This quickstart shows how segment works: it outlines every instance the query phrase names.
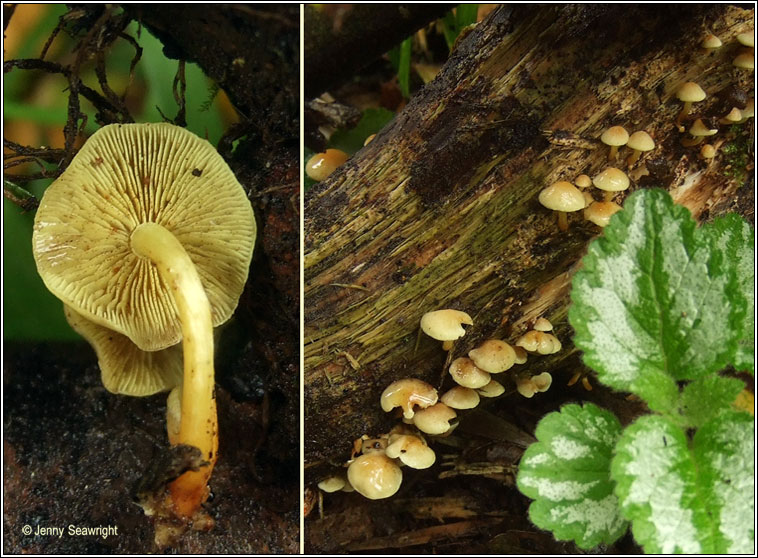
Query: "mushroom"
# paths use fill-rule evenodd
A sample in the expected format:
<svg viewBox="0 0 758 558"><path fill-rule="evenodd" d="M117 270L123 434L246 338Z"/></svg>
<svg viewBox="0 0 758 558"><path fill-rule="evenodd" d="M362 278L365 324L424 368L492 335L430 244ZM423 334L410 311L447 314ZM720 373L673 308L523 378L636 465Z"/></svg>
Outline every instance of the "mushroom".
<svg viewBox="0 0 758 558"><path fill-rule="evenodd" d="M478 368L470 358L461 357L454 360L449 367L449 372L455 382L462 386L474 389L485 386L490 380L490 374Z"/></svg>
<svg viewBox="0 0 758 558"><path fill-rule="evenodd" d="M610 202L616 192L623 191L629 187L630 183L629 179L626 174L622 171L613 167L609 167L593 178L593 184L599 189L605 191L605 200Z"/></svg>
<svg viewBox="0 0 758 558"><path fill-rule="evenodd" d="M629 138L629 140L626 145L633 150L632 156L631 154L627 161L628 168L631 168L639 159L642 152L650 151L655 148L655 143L651 136L646 131L635 131Z"/></svg>
<svg viewBox="0 0 758 558"><path fill-rule="evenodd" d="M754 31L749 31L751 32L746 32L738 34L736 38L739 43L744 46L752 48L754 47Z"/></svg>
<svg viewBox="0 0 758 558"><path fill-rule="evenodd" d="M682 145L688 147L700 144L704 137L708 137L714 135L718 132L718 129L708 128L701 119L697 119L690 128L689 131L691 138L686 138L682 140Z"/></svg>
<svg viewBox="0 0 758 558"><path fill-rule="evenodd" d="M414 417L414 407L425 408L435 404L438 399L437 391L429 384L419 379L411 378L406 378L391 383L382 393L380 401L382 409L387 413L396 407L401 407L405 418L410 419Z"/></svg>
<svg viewBox="0 0 758 558"><path fill-rule="evenodd" d="M492 398L497 397L501 395L505 392L505 388L498 382L492 379L488 384L476 390L478 394L483 397Z"/></svg>
<svg viewBox="0 0 758 558"><path fill-rule="evenodd" d="M701 48L708 50L713 50L722 47L722 42L719 37L711 33L707 33L703 38L701 42Z"/></svg>
<svg viewBox="0 0 758 558"><path fill-rule="evenodd" d="M347 153L337 149L328 149L324 152L315 154L307 161L305 171L307 176L316 181L323 181L340 166L344 164L349 157Z"/></svg>
<svg viewBox="0 0 758 558"><path fill-rule="evenodd" d="M474 408L479 404L480 400L479 394L473 389L465 387L459 385L452 388L442 395L440 401L449 407L460 410Z"/></svg>
<svg viewBox="0 0 758 558"><path fill-rule="evenodd" d="M318 488L324 492L331 493L338 491L343 490L346 485L346 480L344 477L337 475L326 478L318 483Z"/></svg>
<svg viewBox="0 0 758 558"><path fill-rule="evenodd" d="M415 435L408 435L398 434L390 437L390 442L386 450L387 457L395 459L396 458L409 467L416 469L425 469L431 467L434 463L436 459L435 452L429 447L423 439Z"/></svg>
<svg viewBox="0 0 758 558"><path fill-rule="evenodd" d="M126 337L135 347L127 351L161 351L181 342L184 362L180 426L177 443L197 447L208 464L199 470L186 472L171 484L171 512L182 518L191 517L208 495L207 483L217 456L217 423L214 394L213 327L230 319L247 278L256 232L252 209L244 191L229 168L210 143L179 127L163 124L114 124L99 129L83 146L62 175L47 189L35 217L33 249L38 271L49 290L86 321ZM101 364L111 361L116 357L104 355L105 345L94 342ZM133 360L151 360L142 356ZM91 333L92 340L101 334Z"/></svg>
<svg viewBox="0 0 758 558"><path fill-rule="evenodd" d="M609 161L615 160L617 156L619 147L627 144L629 137L628 132L621 126L612 126L603 132L600 138L601 142L611 147L608 158Z"/></svg>
<svg viewBox="0 0 758 558"><path fill-rule="evenodd" d="M704 144L700 150L700 158L706 160L713 159L717 153L717 149L713 145L709 144Z"/></svg>
<svg viewBox="0 0 758 558"><path fill-rule="evenodd" d="M450 309L445 309L426 313L422 316L420 324L421 330L427 335L435 339L443 342L443 348L449 351L451 347L450 343L465 335L466 331L461 324L473 325L472 319L466 312Z"/></svg>
<svg viewBox="0 0 758 558"><path fill-rule="evenodd" d="M592 182L589 176L585 174L580 174L575 180L575 185L578 187L583 189L592 186Z"/></svg>
<svg viewBox="0 0 758 558"><path fill-rule="evenodd" d="M564 181L559 181L541 191L539 195L539 202L546 208L557 212L558 226L561 231L565 231L568 229L567 212L579 211L585 207L585 199L581 192L571 183Z"/></svg>
<svg viewBox="0 0 758 558"><path fill-rule="evenodd" d="M741 110L734 106L729 113L719 120L719 123L726 124L733 124L738 123L742 121L743 115Z"/></svg>
<svg viewBox="0 0 758 558"><path fill-rule="evenodd" d="M733 60L733 66L741 69L752 70L754 69L754 52L744 52L736 56Z"/></svg>
<svg viewBox="0 0 758 558"><path fill-rule="evenodd" d="M506 342L499 340L492 339L486 341L479 346L468 353L469 358L473 361L477 368L492 374L504 372L513 366L516 356L512 347Z"/></svg>
<svg viewBox="0 0 758 558"><path fill-rule="evenodd" d="M517 346L513 346L516 357L515 364L523 364L527 362L527 353L523 347Z"/></svg>
<svg viewBox="0 0 758 558"><path fill-rule="evenodd" d="M536 352L544 355L553 354L559 351L562 345L558 339L551 334L534 330L530 330L516 341L516 345L521 347L530 352Z"/></svg>
<svg viewBox="0 0 758 558"><path fill-rule="evenodd" d="M389 458L382 451L359 456L348 466L347 477L348 481L356 491L365 497L372 500L388 498L396 493L402 484L402 471L393 459Z"/></svg>
<svg viewBox="0 0 758 558"><path fill-rule="evenodd" d="M622 207L614 202L610 201L597 202L597 200L584 210L584 217L589 221L603 228L608 225L611 216L622 209Z"/></svg>
<svg viewBox="0 0 758 558"><path fill-rule="evenodd" d="M544 332L548 332L553 330L553 327L549 320L543 317L539 317L535 322L533 328L534 330Z"/></svg>
<svg viewBox="0 0 758 558"><path fill-rule="evenodd" d="M685 128L681 124L682 119L689 114L693 102L700 102L706 98L706 94L700 86L694 82L686 82L677 89L676 96L680 101L684 102L684 105L676 120L676 124L680 132L684 132Z"/></svg>
<svg viewBox="0 0 758 558"><path fill-rule="evenodd" d="M528 378L522 377L517 380L517 390L523 397L531 398L536 392L544 392L548 390L552 383L552 376L546 372L541 374L532 376Z"/></svg>
<svg viewBox="0 0 758 558"><path fill-rule="evenodd" d="M417 412L413 418L413 422L416 427L423 432L434 435L444 434L451 428L450 421L457 417L455 411L443 403L437 403L437 404Z"/></svg>

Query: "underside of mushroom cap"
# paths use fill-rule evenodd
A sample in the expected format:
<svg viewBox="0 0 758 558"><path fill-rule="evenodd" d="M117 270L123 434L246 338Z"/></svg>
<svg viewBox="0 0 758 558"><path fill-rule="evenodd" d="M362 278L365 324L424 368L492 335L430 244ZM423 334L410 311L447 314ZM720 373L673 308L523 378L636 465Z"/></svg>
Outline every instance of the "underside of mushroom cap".
<svg viewBox="0 0 758 558"><path fill-rule="evenodd" d="M88 140L65 171L46 191L36 215L33 238L33 247L39 273L50 291L89 320L126 335L142 350L154 351L179 343L182 333L173 298L151 261L135 256L130 247L130 236L141 223L152 222L162 225L178 239L196 267L211 304L213 325L220 325L231 317L246 281L255 239L256 227L251 205L235 176L211 144L179 126L160 124L116 124L103 127Z"/></svg>
<svg viewBox="0 0 758 558"><path fill-rule="evenodd" d="M147 352L139 349L128 337L96 324L64 304L64 312L68 322L74 330L85 338L95 350L101 372L101 379L106 389L112 393L134 396L147 396L172 389L182 383L183 370L182 347L178 344L155 352Z"/></svg>

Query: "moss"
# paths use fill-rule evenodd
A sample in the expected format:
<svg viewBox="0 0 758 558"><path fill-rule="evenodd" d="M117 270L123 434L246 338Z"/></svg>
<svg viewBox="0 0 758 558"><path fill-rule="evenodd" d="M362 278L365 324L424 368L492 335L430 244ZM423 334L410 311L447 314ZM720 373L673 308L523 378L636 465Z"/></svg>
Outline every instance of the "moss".
<svg viewBox="0 0 758 558"><path fill-rule="evenodd" d="M731 178L742 179L747 175L748 171L747 166L752 159L751 152L753 148L752 138L748 131L748 127L738 125L734 125L729 129L734 139L726 144L721 148L724 158L724 174Z"/></svg>

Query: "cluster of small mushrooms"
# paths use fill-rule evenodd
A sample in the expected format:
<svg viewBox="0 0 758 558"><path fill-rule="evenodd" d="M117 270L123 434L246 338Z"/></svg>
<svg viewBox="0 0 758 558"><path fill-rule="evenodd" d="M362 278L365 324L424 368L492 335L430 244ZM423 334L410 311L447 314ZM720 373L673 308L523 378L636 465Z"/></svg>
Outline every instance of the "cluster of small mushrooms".
<svg viewBox="0 0 758 558"><path fill-rule="evenodd" d="M576 177L573 184L567 181L558 181L541 191L538 198L543 206L556 212L560 231L565 231L568 227L567 214L583 210L584 218L600 227L606 227L612 215L621 210L621 206L612 200L615 195L628 189L630 185L630 177L622 170L609 165L592 178L585 174ZM693 104L703 101L708 95L696 82L686 82L677 89L676 96L684 104L676 119L675 125L680 133L688 132L689 136L682 139L682 146L689 147L700 145L705 137L714 136L719 132L717 124L742 124L754 115L754 98L747 99L744 107L733 106L729 112L717 119L696 118L687 129L683 123L690 113ZM627 170L634 168L645 153L655 149L656 143L647 131L639 130L629 134L625 128L617 125L606 129L599 138L602 143L610 147L608 161L612 164L617 161L620 149L625 146L632 150L626 159ZM739 70L754 70L754 35L751 31L737 35L737 41L743 46L748 48L736 56L731 63ZM721 142L705 144L700 147L699 157L705 161L715 158ZM700 44L704 50L711 51L721 47L722 41L713 34L707 34ZM587 188L593 185L604 192L603 199L597 202ZM648 173L643 164L634 171L637 177Z"/></svg>
<svg viewBox="0 0 758 558"><path fill-rule="evenodd" d="M402 482L402 465L422 470L430 467L436 462L436 456L424 436L447 436L457 427L457 412L478 406L481 397L492 398L503 395L505 387L491 376L508 371L516 364L526 364L528 353L546 355L558 352L561 348L561 342L549 332L554 328L546 318L538 318L532 329L520 337L513 346L502 340L490 338L468 352L468 356L454 359L447 370L456 384L440 397L435 387L418 378L404 378L391 383L381 395L380 403L383 410L387 413L399 408L402 412L402 421L388 432L373 439L365 435L354 443L353 453L346 473L333 476L321 481L318 485L323 492L356 491L368 499L383 499L396 494ZM473 320L466 312L450 309L427 312L421 319L420 328L427 335L443 343L443 350L450 351L454 342L467 332L462 325L473 325ZM552 376L547 372L536 375L515 374L516 389L523 397L532 398L536 393L547 391L552 383Z"/></svg>

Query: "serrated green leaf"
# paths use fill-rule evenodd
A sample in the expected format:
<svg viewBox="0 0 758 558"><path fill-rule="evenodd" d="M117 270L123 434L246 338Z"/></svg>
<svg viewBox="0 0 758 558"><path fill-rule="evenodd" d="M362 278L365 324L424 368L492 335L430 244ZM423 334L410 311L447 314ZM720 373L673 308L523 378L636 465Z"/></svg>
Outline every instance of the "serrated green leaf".
<svg viewBox="0 0 758 558"><path fill-rule="evenodd" d="M592 242L572 285L572 306L568 316L576 334L573 342L582 350L585 363L597 371L599 380L615 389L631 391L641 396L653 410L674 412L679 392L675 381L703 377L725 367L734 357L742 333L747 302L738 285L735 266L727 260L724 251L713 245L713 234L698 228L687 209L674 204L668 193L661 190L641 190L629 196L622 211L615 215L601 237Z"/></svg>
<svg viewBox="0 0 758 558"><path fill-rule="evenodd" d="M746 413L732 412L717 417L702 427L696 434L693 441L693 451L698 465L699 479L705 504L710 514L713 545L712 554L752 554L755 550L754 497L755 491L754 468L755 463L754 440L754 419Z"/></svg>
<svg viewBox="0 0 758 558"><path fill-rule="evenodd" d="M712 245L722 252L726 263L734 266L737 277L738 288L745 300L745 311L741 332L736 353L733 358L732 363L737 369L754 373L754 278L755 265L754 242L754 229L746 222L735 214L731 214L718 218L706 228L712 238Z"/></svg>
<svg viewBox="0 0 758 558"><path fill-rule="evenodd" d="M708 421L722 413L732 410L734 401L740 392L745 388L745 384L740 379L714 375L691 382L682 390L680 408L685 425L698 428Z"/></svg>
<svg viewBox="0 0 758 558"><path fill-rule="evenodd" d="M662 416L645 416L627 428L618 443L611 467L611 477L616 483L616 491L624 517L632 521L632 529L635 539L647 553L724 553L729 548L752 549L753 532L753 469L752 419L745 413L733 412L721 415L705 425L695 436L694 452L689 449L687 437L683 430ZM750 492L737 495L737 490ZM735 514L748 517L735 518ZM733 482L736 490L730 490Z"/></svg>
<svg viewBox="0 0 758 558"><path fill-rule="evenodd" d="M516 485L522 493L535 500L529 508L530 519L540 528L552 531L558 540L573 540L581 548L588 549L603 543L610 544L622 536L627 528L627 523L619 515L618 504L609 475L612 451L621 432L621 425L611 413L588 403L583 407L574 404L566 405L560 411L548 414L539 423L535 433L538 440L527 449L520 462Z"/></svg>

